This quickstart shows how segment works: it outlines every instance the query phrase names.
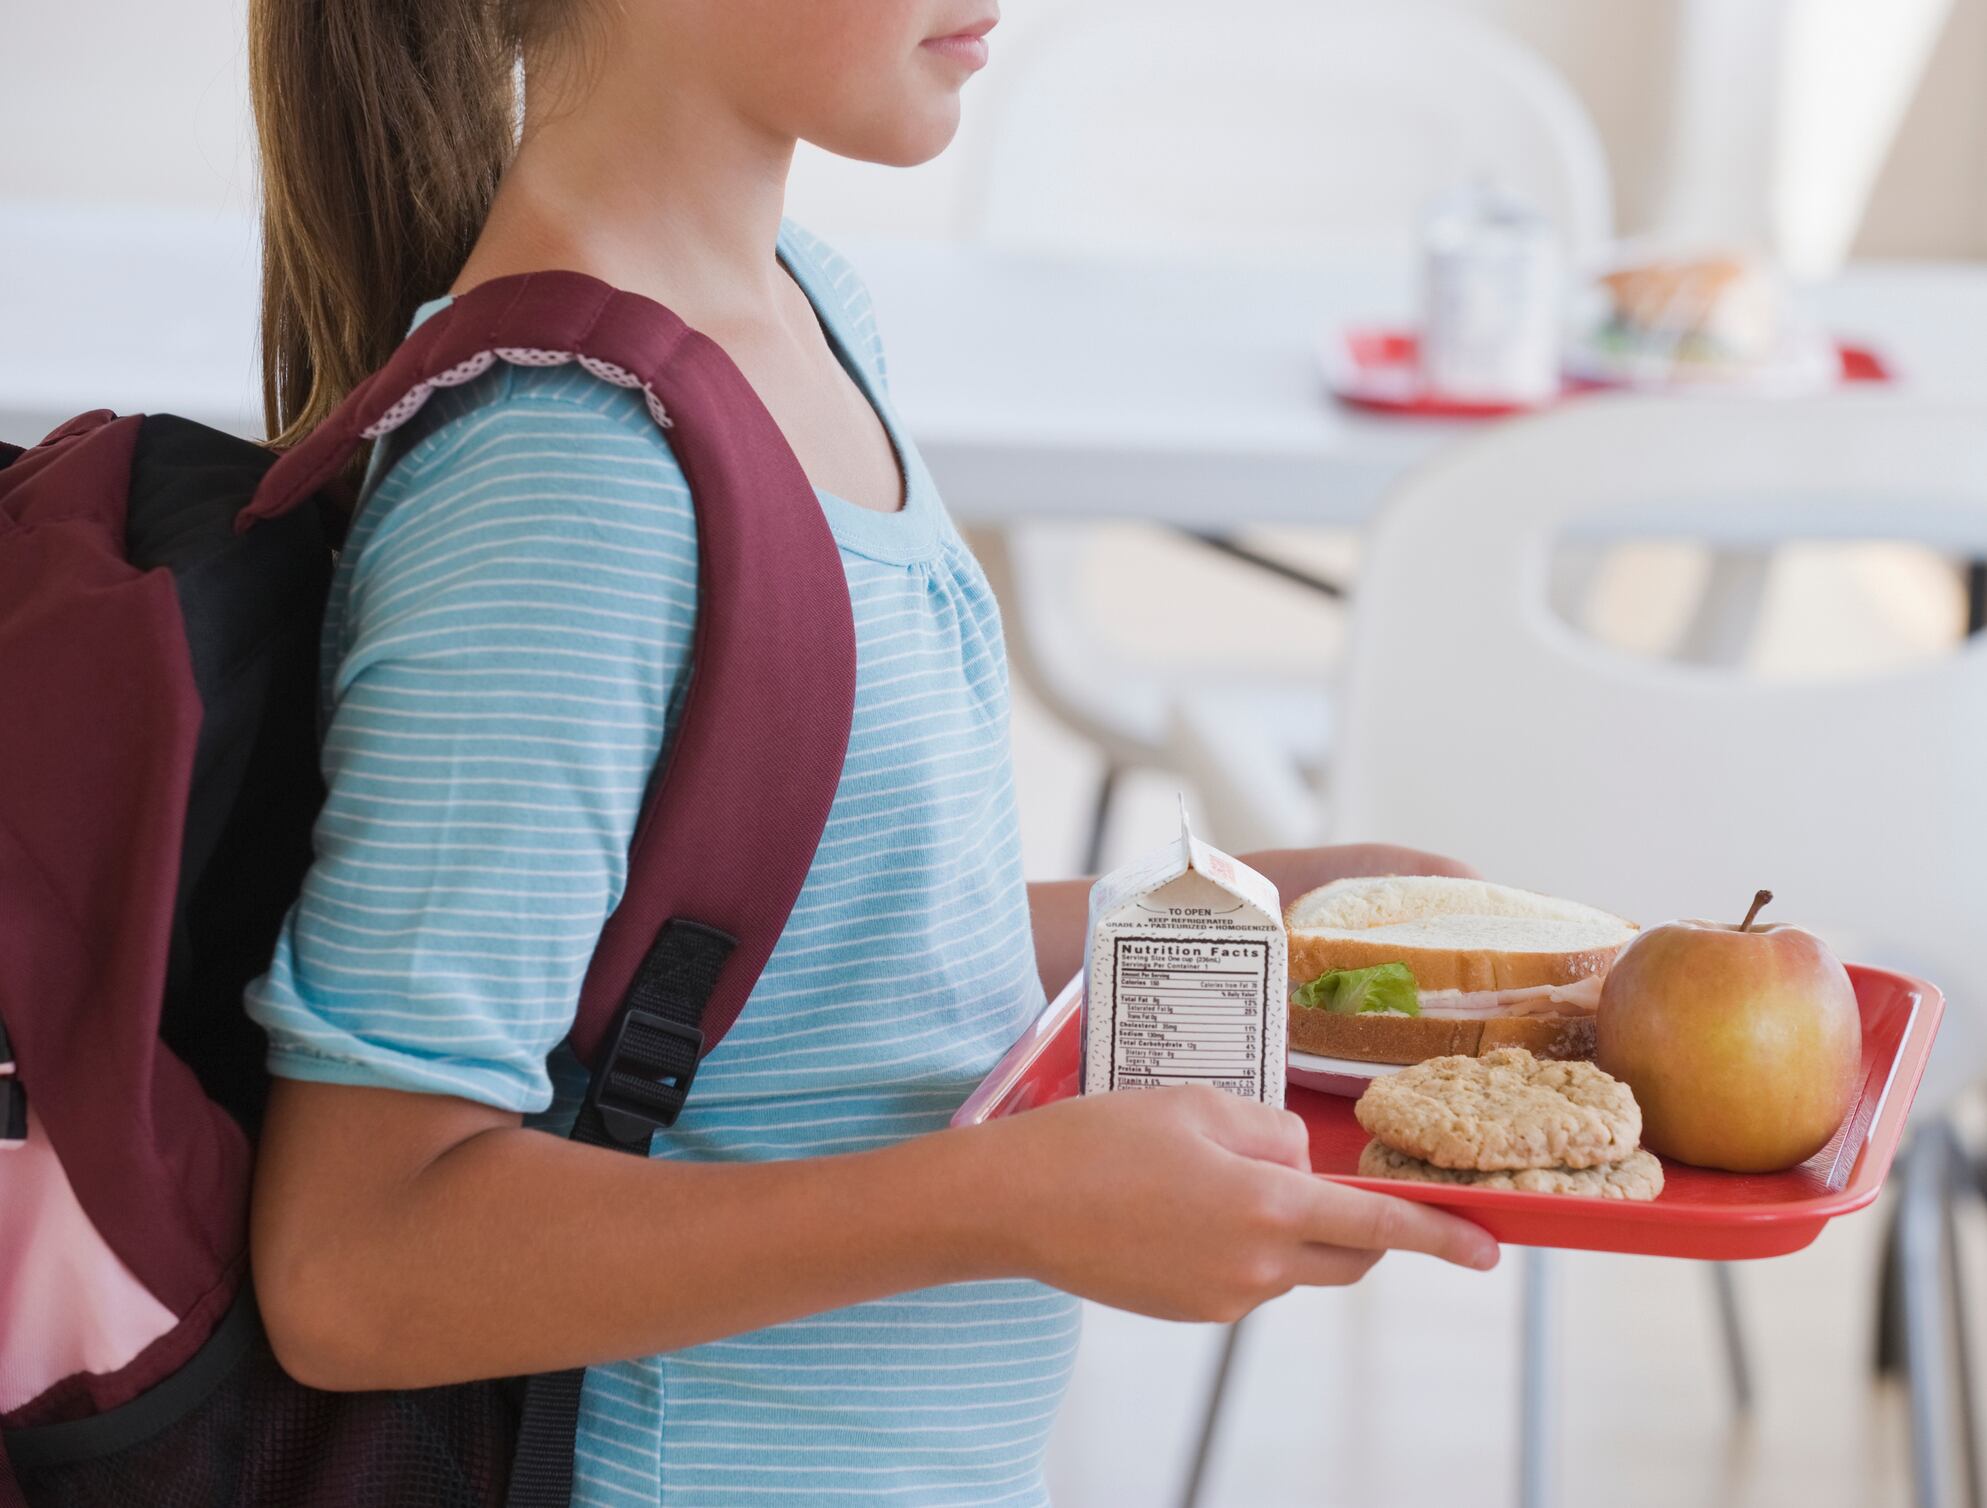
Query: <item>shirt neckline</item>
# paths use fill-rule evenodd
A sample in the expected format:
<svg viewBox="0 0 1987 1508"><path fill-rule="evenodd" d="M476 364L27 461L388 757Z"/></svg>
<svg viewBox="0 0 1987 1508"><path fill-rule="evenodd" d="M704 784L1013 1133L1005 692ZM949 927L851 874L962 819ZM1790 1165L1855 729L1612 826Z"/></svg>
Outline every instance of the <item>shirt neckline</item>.
<svg viewBox="0 0 1987 1508"><path fill-rule="evenodd" d="M933 556L938 542L935 486L868 363L860 359L842 321L846 305L809 283L809 258L793 256L784 223L775 254L814 310L831 350L876 414L895 456L903 487L903 507L882 513L820 488L815 489L838 543L875 559L906 565Z"/></svg>

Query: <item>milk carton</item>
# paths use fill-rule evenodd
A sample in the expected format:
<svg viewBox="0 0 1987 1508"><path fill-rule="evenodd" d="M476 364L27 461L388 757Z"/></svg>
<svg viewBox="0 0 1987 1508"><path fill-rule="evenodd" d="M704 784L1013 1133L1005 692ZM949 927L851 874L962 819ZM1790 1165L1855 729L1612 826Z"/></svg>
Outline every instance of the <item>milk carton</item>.
<svg viewBox="0 0 1987 1508"><path fill-rule="evenodd" d="M1097 880L1090 895L1088 972L1085 1002L1084 1092L1199 1082L1277 1107L1284 1103L1287 1003L1287 950L1277 891L1265 877L1192 836L1182 802L1180 837L1166 847Z"/></svg>

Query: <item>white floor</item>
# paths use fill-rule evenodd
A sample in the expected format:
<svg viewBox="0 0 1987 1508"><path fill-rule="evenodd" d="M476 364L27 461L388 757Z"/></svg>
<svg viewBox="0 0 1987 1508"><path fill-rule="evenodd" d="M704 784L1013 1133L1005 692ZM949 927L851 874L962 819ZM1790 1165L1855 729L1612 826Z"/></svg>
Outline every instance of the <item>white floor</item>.
<svg viewBox="0 0 1987 1508"><path fill-rule="evenodd" d="M1905 1414L1894 1389L1873 1384L1868 1366L1881 1208L1835 1223L1808 1251L1738 1269L1759 1394L1751 1417L1736 1416L1729 1398L1708 1274L1691 1263L1567 1253L1555 1256L1559 1327L1555 1470L1558 1504L1634 1508L1874 1508L1909 1502ZM1411 1508L1515 1502L1518 1252L1492 1275L1472 1276L1417 1257L1390 1257L1357 1289L1296 1293L1261 1312L1246 1333L1203 1504L1210 1508ZM1072 1390L1051 1450L1051 1480L1059 1508L1111 1508L1176 1502L1195 1439L1220 1333L1091 1308ZM1961 598L1943 565L1907 551L1815 552L1776 567L1757 664L1765 674L1836 674L1939 652L1956 630ZM1294 667L1313 667L1322 681L1343 640L1333 610L1217 566L1210 587L1207 566L1148 536L1117 534L1097 576L1098 600L1130 639L1169 631L1152 602L1182 599L1164 585L1191 577L1246 608L1248 633ZM1030 875L1070 872L1097 767L1093 756L1018 692L1014 738ZM1641 562L1615 562L1599 625L1616 642L1657 651L1688 594L1692 560L1655 549ZM1152 772L1131 780L1112 827L1113 859L1163 837L1178 781ZM1344 540L1295 541L1316 563L1344 566L1353 553ZM1968 1234L1973 1293L1987 1301L1987 1245ZM1987 1334L1976 1334L1974 1355L1987 1357Z"/></svg>
<svg viewBox="0 0 1987 1508"><path fill-rule="evenodd" d="M1751 1417L1736 1415L1728 1390L1707 1271L1687 1262L1563 1253L1554 1255L1559 1326L1555 1469L1559 1504L1708 1508L1868 1508L1909 1501L1905 1425L1897 1390L1872 1383L1868 1364L1880 1210L1839 1221L1807 1252L1738 1269L1758 1393ZM1354 1290L1298 1292L1261 1311L1246 1331L1203 1502L1219 1508L1317 1508L1321 1505L1491 1505L1516 1501L1517 1295L1522 1254L1511 1250L1499 1272L1478 1278L1417 1257L1390 1257ZM1051 1451L1051 1478L1060 1508L1175 1502L1190 1457L1219 1332L1169 1325L1092 1307L1072 1391Z"/></svg>

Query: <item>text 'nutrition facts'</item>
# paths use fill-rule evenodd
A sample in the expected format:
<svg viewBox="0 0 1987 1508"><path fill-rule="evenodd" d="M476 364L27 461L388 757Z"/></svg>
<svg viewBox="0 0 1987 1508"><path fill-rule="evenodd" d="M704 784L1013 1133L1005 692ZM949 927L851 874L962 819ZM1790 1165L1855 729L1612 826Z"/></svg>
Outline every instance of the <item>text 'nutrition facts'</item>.
<svg viewBox="0 0 1987 1508"><path fill-rule="evenodd" d="M1271 950L1266 942L1252 940L1170 939L1163 936L1121 935L1114 940L1118 1008L1111 1048L1112 1088L1202 1083L1259 1098L1264 1068L1264 1022Z"/></svg>

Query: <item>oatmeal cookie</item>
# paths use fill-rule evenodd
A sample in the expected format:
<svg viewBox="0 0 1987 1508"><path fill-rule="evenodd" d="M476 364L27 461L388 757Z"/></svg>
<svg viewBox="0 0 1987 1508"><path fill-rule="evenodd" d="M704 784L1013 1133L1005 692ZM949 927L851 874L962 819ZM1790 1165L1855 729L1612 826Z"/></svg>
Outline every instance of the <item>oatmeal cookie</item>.
<svg viewBox="0 0 1987 1508"><path fill-rule="evenodd" d="M1581 1169L1559 1167L1486 1172L1448 1169L1405 1155L1374 1139L1363 1150L1358 1167L1359 1176L1451 1184L1518 1191L1640 1201L1653 1200L1662 1190L1664 1179L1660 1161L1648 1151L1636 1150L1617 1163Z"/></svg>
<svg viewBox="0 0 1987 1508"><path fill-rule="evenodd" d="M1585 1169L1621 1161L1638 1147L1642 1114L1629 1088L1589 1062L1541 1060L1521 1048L1501 1048L1479 1057L1449 1056L1429 1059L1371 1081L1354 1109L1361 1126L1388 1147L1445 1169L1483 1172L1534 1169Z"/></svg>

